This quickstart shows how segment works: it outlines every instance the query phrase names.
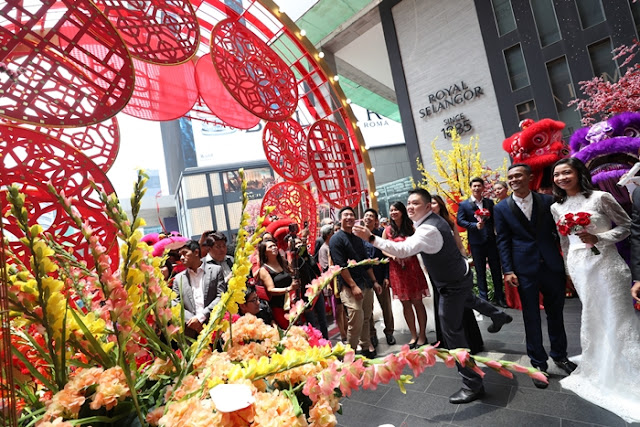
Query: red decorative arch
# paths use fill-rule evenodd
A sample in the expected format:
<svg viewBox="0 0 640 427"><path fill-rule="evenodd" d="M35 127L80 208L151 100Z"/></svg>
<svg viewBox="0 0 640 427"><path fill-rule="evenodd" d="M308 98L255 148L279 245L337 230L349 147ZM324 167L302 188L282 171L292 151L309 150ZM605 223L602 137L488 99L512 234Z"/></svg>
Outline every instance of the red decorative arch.
<svg viewBox="0 0 640 427"><path fill-rule="evenodd" d="M263 133L263 147L269 163L279 175L290 181L297 182L302 182L310 176L310 171L308 162L306 138L305 133L301 125L293 119L289 119L281 122L270 122L266 124Z"/></svg>

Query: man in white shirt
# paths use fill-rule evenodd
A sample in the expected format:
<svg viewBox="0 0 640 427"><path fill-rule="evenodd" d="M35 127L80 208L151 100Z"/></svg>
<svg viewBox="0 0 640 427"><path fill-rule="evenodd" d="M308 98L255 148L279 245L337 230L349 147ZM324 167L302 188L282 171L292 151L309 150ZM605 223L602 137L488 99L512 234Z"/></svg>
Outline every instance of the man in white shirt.
<svg viewBox="0 0 640 427"><path fill-rule="evenodd" d="M471 271L466 260L461 254L455 242L451 228L445 220L438 215L433 215L431 209L431 196L425 189L415 189L410 192L407 205L408 216L413 221L416 230L414 234L401 242L385 240L372 234L368 228L354 225L352 230L355 235L367 241L384 252L399 258L405 258L420 253L434 285L438 288L440 295L438 311L444 338L449 348L468 348L463 326L463 314L465 307L472 308L492 318L493 323L489 328L489 332L498 332L504 324L511 322L512 318L489 303L474 296L472 292L473 283ZM458 364L458 370L463 379L463 387L449 398L450 403L458 404L471 402L483 396L484 392L482 378L472 370Z"/></svg>
<svg viewBox="0 0 640 427"><path fill-rule="evenodd" d="M178 296L177 302L182 303L185 315L185 333L194 339L209 320L210 313L220 299L221 295L228 290L221 267L213 264L204 263L200 256L200 245L197 241L191 240L186 243L179 251L183 265L187 268L174 278L172 289Z"/></svg>

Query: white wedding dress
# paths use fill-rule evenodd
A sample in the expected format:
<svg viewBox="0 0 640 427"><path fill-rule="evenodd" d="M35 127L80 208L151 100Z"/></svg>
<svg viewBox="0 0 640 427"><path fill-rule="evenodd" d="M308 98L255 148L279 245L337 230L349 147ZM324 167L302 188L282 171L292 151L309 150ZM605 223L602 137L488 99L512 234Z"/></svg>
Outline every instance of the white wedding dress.
<svg viewBox="0 0 640 427"><path fill-rule="evenodd" d="M564 388L572 391L581 397L616 414L628 422L640 422L640 316L633 307L630 294L631 276L630 270L617 251L615 244L629 235L630 219L626 213L609 193L596 191L587 199L581 194L569 197L563 204L554 203L551 208L555 222L566 213L586 212L591 214L591 225L586 229L598 237L597 247L602 254L596 255L575 235L561 236L561 242L567 268L582 304L582 314L580 334L582 353L577 370L559 382Z"/></svg>

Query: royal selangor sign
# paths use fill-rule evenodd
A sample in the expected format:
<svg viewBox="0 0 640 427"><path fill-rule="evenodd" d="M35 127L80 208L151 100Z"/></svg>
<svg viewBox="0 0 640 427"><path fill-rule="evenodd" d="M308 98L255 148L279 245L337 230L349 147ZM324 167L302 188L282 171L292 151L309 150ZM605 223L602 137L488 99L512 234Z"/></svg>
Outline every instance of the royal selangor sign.
<svg viewBox="0 0 640 427"><path fill-rule="evenodd" d="M463 104L476 98L483 94L483 90L482 87L478 86L471 88L463 81L439 90L427 96L429 104L419 110L420 118L428 118L433 115L437 114L451 107Z"/></svg>

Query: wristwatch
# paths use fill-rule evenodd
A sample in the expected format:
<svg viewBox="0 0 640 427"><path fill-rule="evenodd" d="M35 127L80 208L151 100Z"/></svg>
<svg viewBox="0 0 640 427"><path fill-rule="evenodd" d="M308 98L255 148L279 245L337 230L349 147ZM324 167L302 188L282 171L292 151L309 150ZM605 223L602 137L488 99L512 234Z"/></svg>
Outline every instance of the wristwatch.
<svg viewBox="0 0 640 427"><path fill-rule="evenodd" d="M375 241L376 236L373 234L371 234L368 239L369 242L372 243Z"/></svg>

